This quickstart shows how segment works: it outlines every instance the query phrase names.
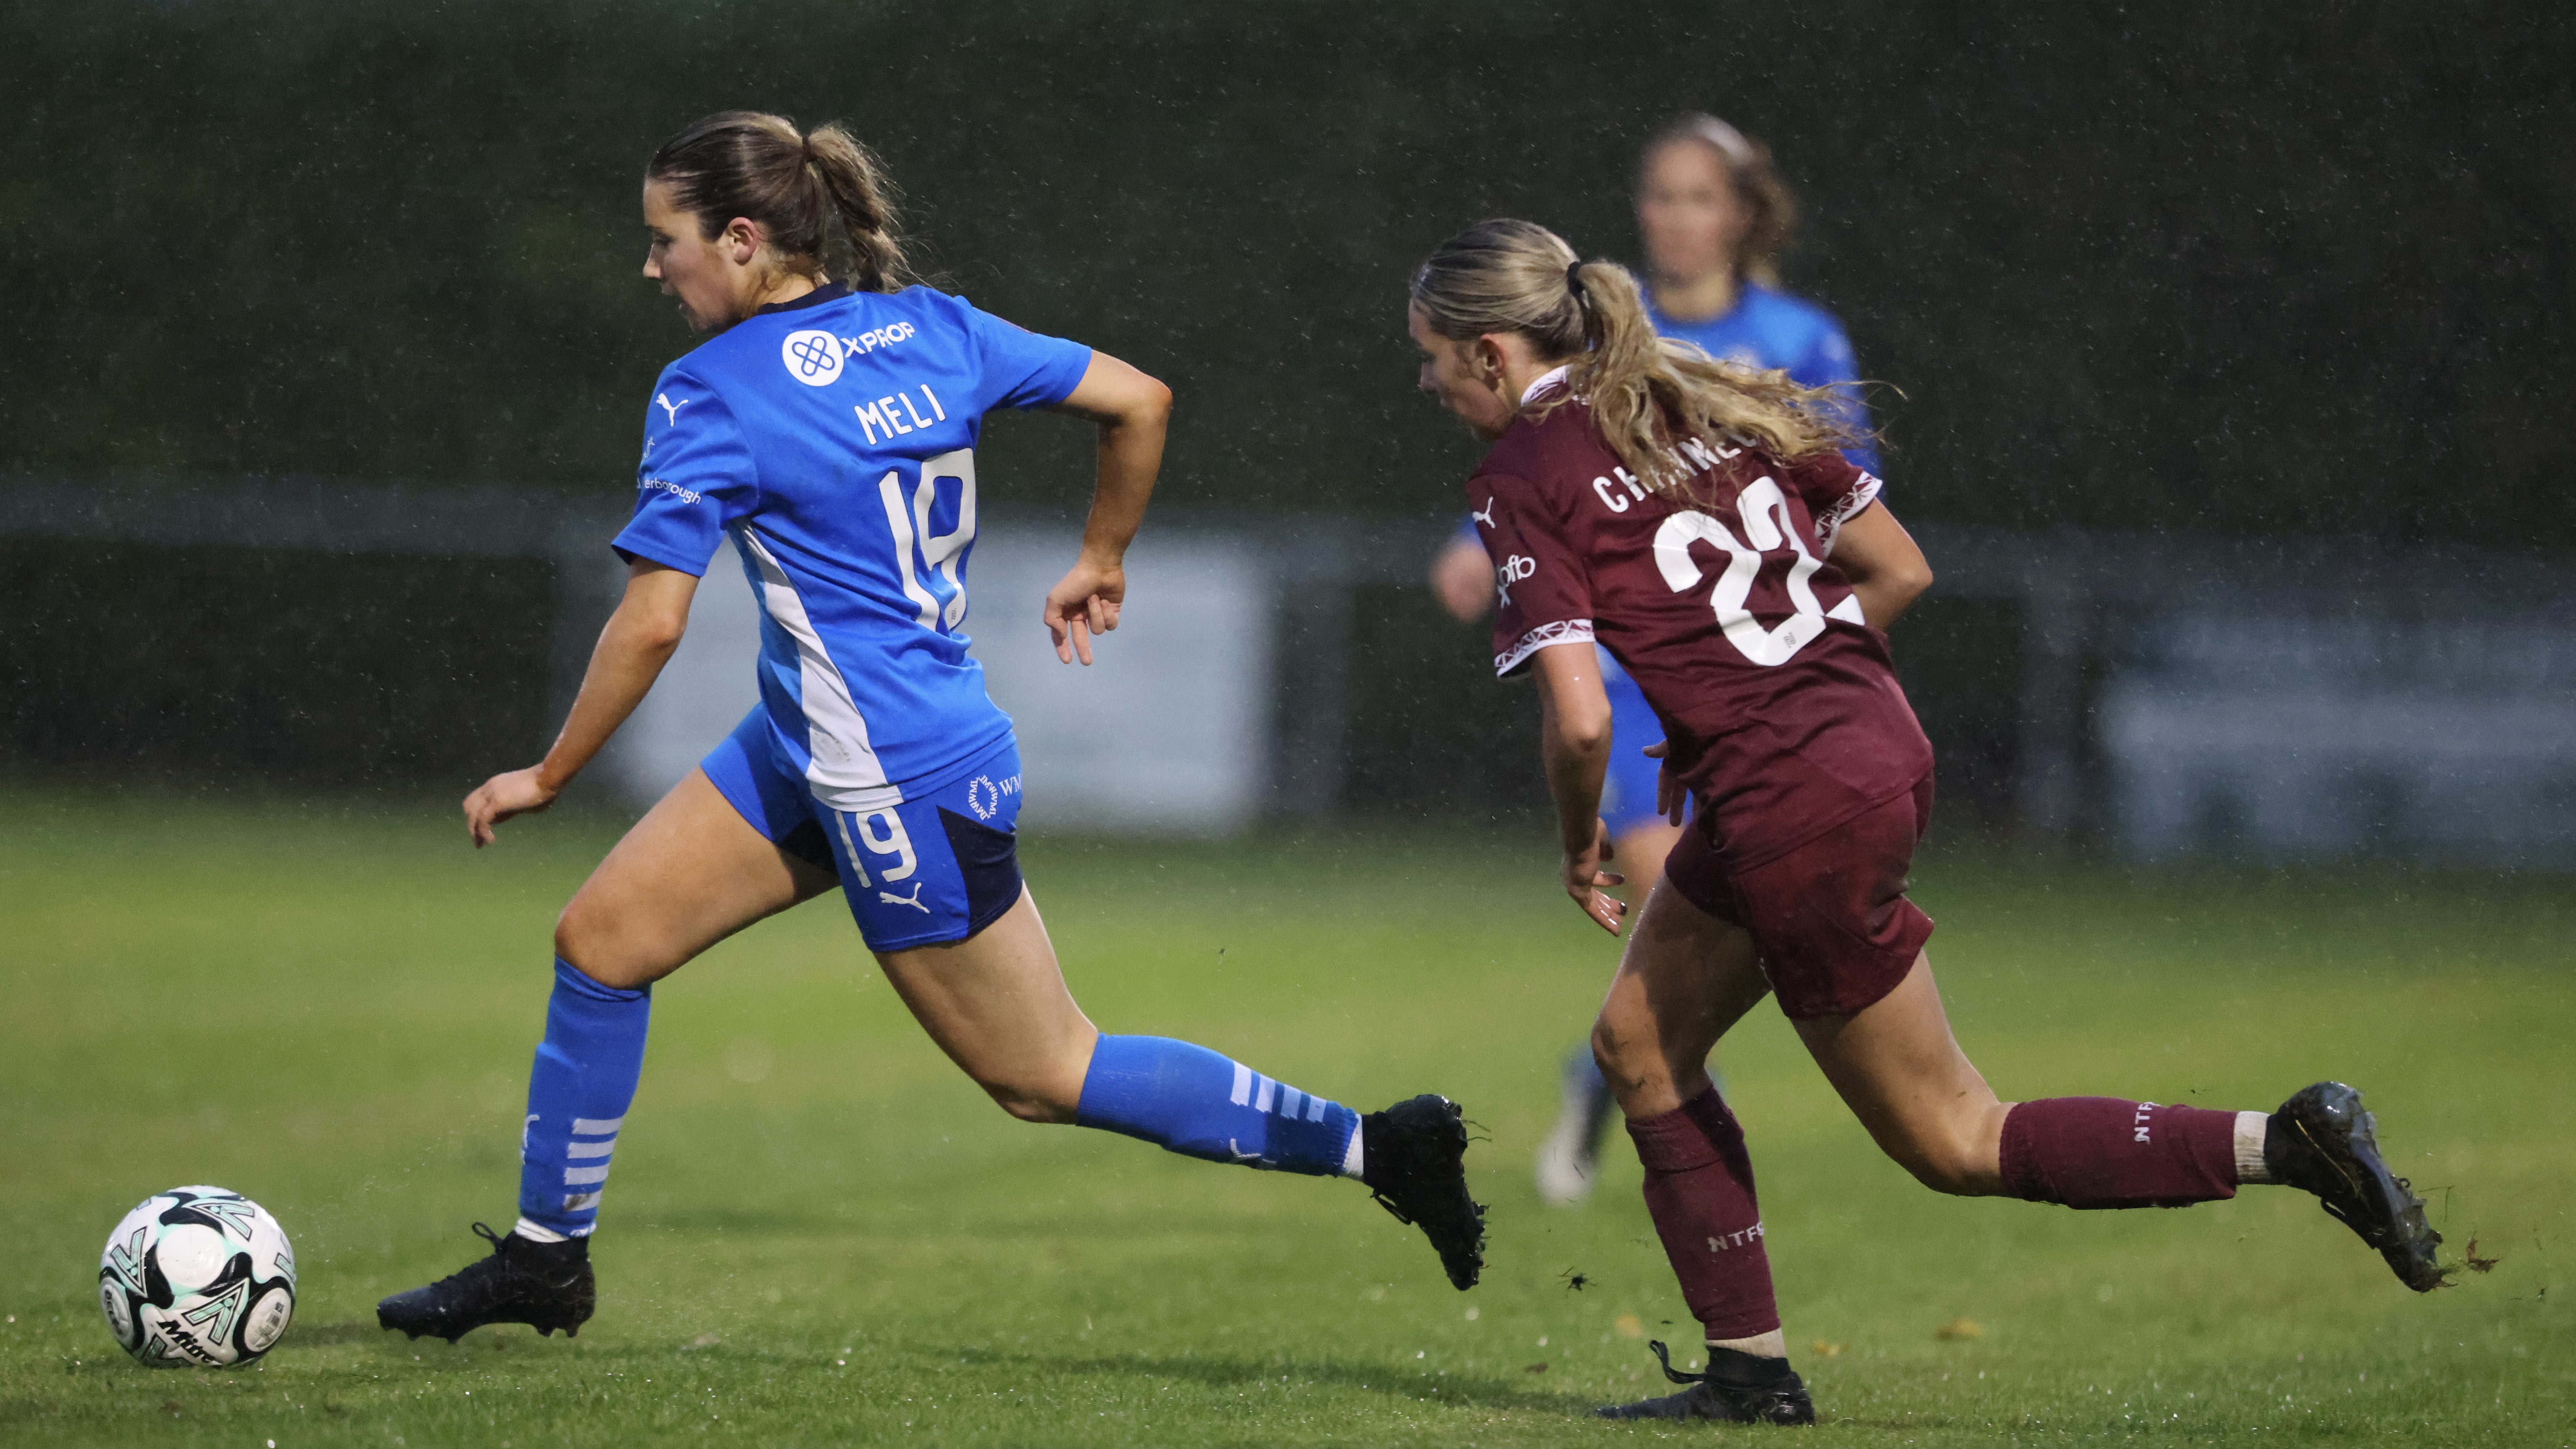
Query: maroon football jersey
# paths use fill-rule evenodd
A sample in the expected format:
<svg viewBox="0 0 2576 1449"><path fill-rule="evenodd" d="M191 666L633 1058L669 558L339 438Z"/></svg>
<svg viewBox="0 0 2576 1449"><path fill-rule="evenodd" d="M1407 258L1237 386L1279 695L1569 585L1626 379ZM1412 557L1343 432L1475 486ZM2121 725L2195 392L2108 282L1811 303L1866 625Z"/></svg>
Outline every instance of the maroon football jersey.
<svg viewBox="0 0 2576 1449"><path fill-rule="evenodd" d="M1595 432L1587 405L1568 401L1540 420L1518 419L1481 462L1466 491L1490 557L1497 561L1496 671L1509 676L1549 645L1594 641L1615 655L1654 708L1716 845L1740 868L1760 863L1911 788L1932 769L1931 749L1898 685L1883 635L1867 625L1844 577L1828 559L1841 524L1876 500L1880 481L1828 450L1786 465L1751 447L1685 443L1694 496L1717 500L1703 511L1649 492L1629 475Z"/></svg>

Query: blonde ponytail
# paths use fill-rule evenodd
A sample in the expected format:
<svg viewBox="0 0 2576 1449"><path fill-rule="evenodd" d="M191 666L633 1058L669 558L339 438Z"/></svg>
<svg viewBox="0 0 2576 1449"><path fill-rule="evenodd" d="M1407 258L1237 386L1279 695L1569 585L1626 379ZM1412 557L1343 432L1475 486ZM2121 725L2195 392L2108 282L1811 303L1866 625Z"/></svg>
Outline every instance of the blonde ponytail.
<svg viewBox="0 0 2576 1449"><path fill-rule="evenodd" d="M1538 417L1576 397L1588 403L1602 440L1632 474L1658 492L1690 501L1686 485L1697 471L1675 452L1684 438L1747 442L1785 462L1861 440L1836 390L1799 385L1782 371L1751 369L1656 334L1635 276L1612 262L1579 260L1570 245L1545 228L1516 219L1483 221L1445 242L1416 270L1411 302L1437 334L1459 341L1497 332L1522 335L1546 361L1569 363L1569 386L1531 404Z"/></svg>

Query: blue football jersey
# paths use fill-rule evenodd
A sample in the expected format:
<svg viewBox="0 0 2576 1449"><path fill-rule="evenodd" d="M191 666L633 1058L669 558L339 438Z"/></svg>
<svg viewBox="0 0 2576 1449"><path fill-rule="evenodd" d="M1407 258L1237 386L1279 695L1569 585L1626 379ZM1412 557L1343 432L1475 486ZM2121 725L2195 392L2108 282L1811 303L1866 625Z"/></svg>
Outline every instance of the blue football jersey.
<svg viewBox="0 0 2576 1449"><path fill-rule="evenodd" d="M1859 375L1855 355L1838 321L1823 307L1748 279L1740 289L1736 305L1723 315L1697 322L1679 322L1649 304L1651 322L1660 335L1693 343L1714 357L1733 360L1758 368L1783 370L1803 386L1836 386L1845 394L1857 420L1867 421L1866 407L1853 384ZM1845 457L1875 476L1882 472L1875 448L1865 445L1845 450Z"/></svg>
<svg viewBox="0 0 2576 1449"><path fill-rule="evenodd" d="M635 515L614 542L620 552L702 576L723 539L733 541L763 614L759 683L776 760L833 810L864 814L937 789L1010 734L1010 720L989 698L969 649L967 567L977 527L974 448L987 410L1051 406L1074 392L1091 360L1087 346L1028 332L925 286L894 294L854 293L839 283L747 318L667 367L648 409Z"/></svg>

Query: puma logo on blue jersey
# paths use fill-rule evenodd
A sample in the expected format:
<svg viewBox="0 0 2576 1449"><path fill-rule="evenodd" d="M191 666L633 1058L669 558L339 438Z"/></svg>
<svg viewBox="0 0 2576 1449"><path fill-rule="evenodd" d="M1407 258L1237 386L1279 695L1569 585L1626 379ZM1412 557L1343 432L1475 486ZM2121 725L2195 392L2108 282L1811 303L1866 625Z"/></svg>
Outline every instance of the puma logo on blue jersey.
<svg viewBox="0 0 2576 1449"><path fill-rule="evenodd" d="M657 394L655 401L667 411L669 424L675 425L678 410L695 400L683 399L675 403L668 398L667 393Z"/></svg>

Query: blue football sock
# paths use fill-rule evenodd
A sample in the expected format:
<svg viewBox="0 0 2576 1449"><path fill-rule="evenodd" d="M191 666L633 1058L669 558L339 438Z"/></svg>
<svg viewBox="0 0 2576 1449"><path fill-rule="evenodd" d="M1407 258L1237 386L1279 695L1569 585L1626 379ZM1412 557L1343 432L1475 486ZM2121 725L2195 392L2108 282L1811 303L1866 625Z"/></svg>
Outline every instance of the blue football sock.
<svg viewBox="0 0 2576 1449"><path fill-rule="evenodd" d="M1175 1152L1207 1160L1316 1175L1359 1175L1359 1115L1346 1107L1274 1081L1208 1049L1170 1038L1102 1035L1098 1041L1081 1093L1076 1122L1153 1142Z"/></svg>
<svg viewBox="0 0 2576 1449"><path fill-rule="evenodd" d="M1608 1125L1617 1112L1616 1099L1594 1056L1590 1042L1586 1039L1578 1043L1566 1060L1564 1069L1566 1089L1570 1097L1579 1099L1582 1105L1584 1129L1583 1152L1596 1158Z"/></svg>
<svg viewBox="0 0 2576 1449"><path fill-rule="evenodd" d="M558 957L544 1038L537 1049L530 1082L522 1147L521 1226L569 1238L591 1233L617 1135L638 1086L650 1012L650 990L624 990L603 986Z"/></svg>

